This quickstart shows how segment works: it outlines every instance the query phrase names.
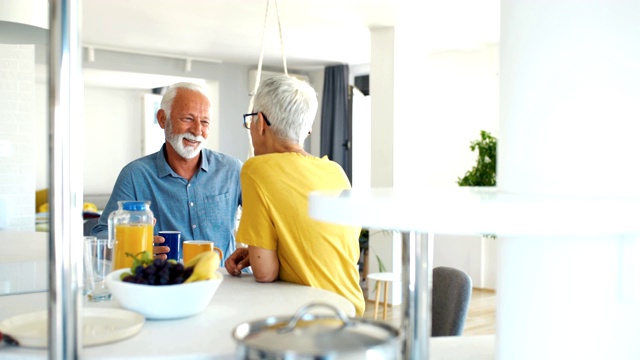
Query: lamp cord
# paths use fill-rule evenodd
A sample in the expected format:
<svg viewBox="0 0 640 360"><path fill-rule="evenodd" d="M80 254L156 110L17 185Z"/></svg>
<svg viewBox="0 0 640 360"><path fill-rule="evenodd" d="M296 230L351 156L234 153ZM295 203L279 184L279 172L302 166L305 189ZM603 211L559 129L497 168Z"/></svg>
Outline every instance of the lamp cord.
<svg viewBox="0 0 640 360"><path fill-rule="evenodd" d="M265 14L261 41L260 52L257 71L254 85L254 89L250 92L249 97L250 95L249 105L247 113L251 113L253 111L254 97L260 84L264 53L264 41L269 10L269 5L272 0L267 0L267 4ZM287 76L288 74L283 35L277 0L273 0L276 8L276 14L278 25L279 34L284 72ZM251 141L251 136L249 131L247 131L249 142L249 151L248 158L253 157L253 147Z"/></svg>

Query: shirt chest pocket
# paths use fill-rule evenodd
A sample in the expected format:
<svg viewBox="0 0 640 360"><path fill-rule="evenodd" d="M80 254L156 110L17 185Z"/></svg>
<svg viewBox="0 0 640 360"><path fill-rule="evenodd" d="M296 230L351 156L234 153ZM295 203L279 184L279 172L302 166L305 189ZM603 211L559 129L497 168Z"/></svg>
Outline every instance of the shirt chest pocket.
<svg viewBox="0 0 640 360"><path fill-rule="evenodd" d="M235 215L236 210L232 205L231 196L228 192L223 194L215 195L209 195L204 198L204 212L208 223L215 227L217 229L223 229L231 226L232 220Z"/></svg>

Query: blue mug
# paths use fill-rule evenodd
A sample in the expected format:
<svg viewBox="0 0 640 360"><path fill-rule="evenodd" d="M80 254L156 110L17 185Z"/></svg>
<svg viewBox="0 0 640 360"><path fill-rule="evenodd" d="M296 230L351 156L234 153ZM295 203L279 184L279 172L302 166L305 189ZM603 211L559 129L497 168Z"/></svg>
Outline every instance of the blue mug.
<svg viewBox="0 0 640 360"><path fill-rule="evenodd" d="M163 237L166 241L163 243L153 245L158 246L168 246L170 251L166 253L167 259L172 259L176 261L180 262L182 255L182 245L180 240L181 236L180 231L159 231L158 235Z"/></svg>

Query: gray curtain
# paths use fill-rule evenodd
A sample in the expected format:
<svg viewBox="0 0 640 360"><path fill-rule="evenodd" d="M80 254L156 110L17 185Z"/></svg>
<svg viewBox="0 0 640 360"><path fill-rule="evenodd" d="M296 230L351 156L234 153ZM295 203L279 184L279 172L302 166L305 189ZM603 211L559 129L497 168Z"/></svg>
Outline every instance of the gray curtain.
<svg viewBox="0 0 640 360"><path fill-rule="evenodd" d="M327 155L330 159L341 165L345 171L351 182L351 133L349 99L349 69L347 65L337 65L325 68L324 83L321 113L321 156Z"/></svg>

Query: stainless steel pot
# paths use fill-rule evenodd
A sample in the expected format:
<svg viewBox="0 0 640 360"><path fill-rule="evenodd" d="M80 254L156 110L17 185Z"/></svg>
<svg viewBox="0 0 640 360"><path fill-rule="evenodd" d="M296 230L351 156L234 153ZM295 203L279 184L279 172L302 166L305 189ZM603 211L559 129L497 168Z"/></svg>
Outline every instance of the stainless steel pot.
<svg viewBox="0 0 640 360"><path fill-rule="evenodd" d="M359 318L348 318L342 311L328 304L312 303L300 309L291 317L271 317L258 321L243 323L237 326L232 334L237 343L237 359L341 359L374 359L387 360L400 358L400 347L399 330L385 323ZM321 307L331 310L332 314L310 314L309 310Z"/></svg>

